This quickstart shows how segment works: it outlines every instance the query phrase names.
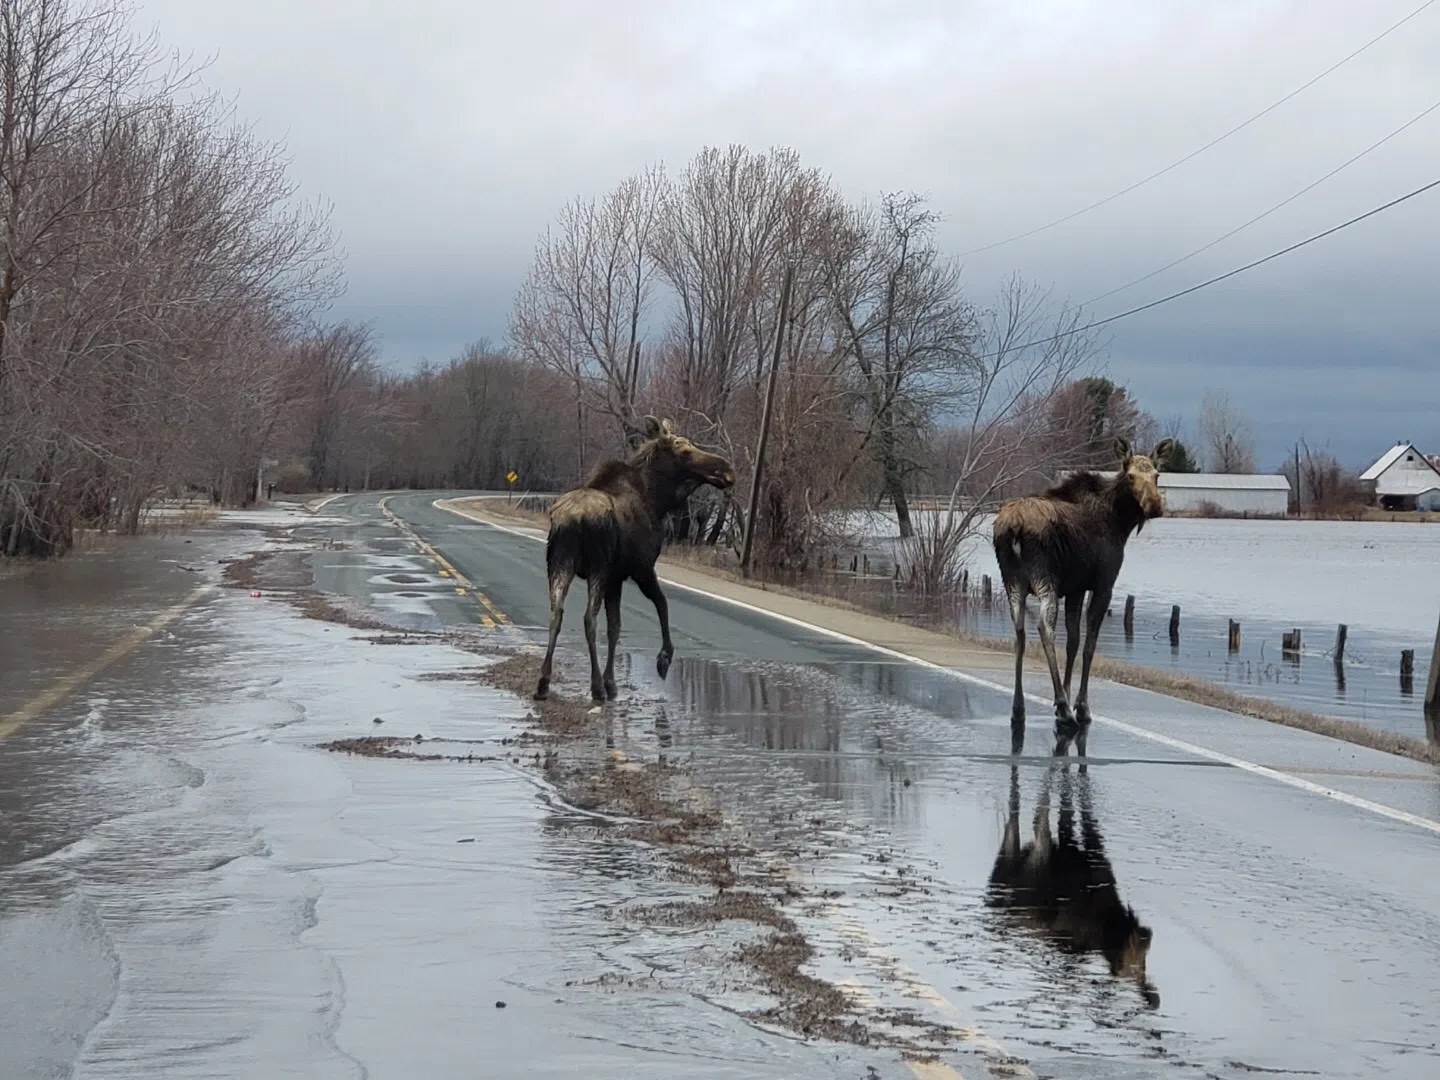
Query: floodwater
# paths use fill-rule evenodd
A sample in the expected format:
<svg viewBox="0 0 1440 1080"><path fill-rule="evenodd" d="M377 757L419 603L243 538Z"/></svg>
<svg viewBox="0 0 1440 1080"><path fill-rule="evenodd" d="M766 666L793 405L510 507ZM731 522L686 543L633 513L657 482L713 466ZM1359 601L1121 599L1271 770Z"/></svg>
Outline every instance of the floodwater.
<svg viewBox="0 0 1440 1080"><path fill-rule="evenodd" d="M1423 696L1440 615L1440 526L1422 523L1267 521L1168 518L1150 522L1130 543L1098 649L1103 655L1207 678L1241 693L1424 738ZM942 617L972 631L1004 639L1011 635L1008 611L1001 602L988 609L974 602L946 610ZM864 515L874 573L889 573L899 545L892 516ZM998 569L984 531L969 547L972 588L982 575L991 575L998 598ZM1136 596L1135 636L1127 641L1120 618L1127 593ZM1301 629L1302 649L1299 658L1282 655L1281 634ZM1348 633L1343 667L1332 663L1337 627L1344 622ZM1180 647L1172 648L1168 632L1172 604L1181 607ZM1228 621L1241 622L1242 648L1233 655L1227 649ZM1414 649L1414 678L1401 679L1401 651Z"/></svg>
<svg viewBox="0 0 1440 1080"><path fill-rule="evenodd" d="M715 892L665 871L653 846L621 833L606 812L566 801L526 742L528 702L456 676L489 660L446 644L307 619L281 601L218 589L129 656L0 740L0 1060L15 1077L634 1077L827 1077L874 1080L930 1074L889 1048L805 1037L766 1019L769 994L735 962L738 951L769 931L744 919L657 925L640 913ZM872 1030L903 1029L967 1076L1249 1076L1257 1072L1434 1076L1433 1008L1440 943L1433 901L1440 855L1420 834L1237 771L1170 755L1107 730L1084 767L1039 753L1012 761L1004 696L910 666L845 657L793 663L707 656L697 643L659 683L649 647L620 656L622 699L556 751L583 766L665 759L724 820L723 840L741 864L764 864L788 884L777 897L813 952L805 972L844 990ZM167 611L244 543L221 532L198 560L169 540L120 589L76 563L79 584L7 605L5 627L43 638L51 674L83 661L134 621L126 590L148 588L147 612ZM322 577L418 630L443 625L474 649L510 649L522 631L457 624L455 590L380 522L356 522L314 552ZM380 733L474 761L378 759L327 752L320 744ZM1315 765L1314 736L1257 724L1256 733ZM1399 784L1425 799L1434 774L1406 762ZM1376 771L1381 755L1345 746L1352 769ZM676 620L701 630L699 613L676 598ZM581 658L567 651L559 670L581 672ZM39 692L34 680L6 708Z"/></svg>
<svg viewBox="0 0 1440 1080"><path fill-rule="evenodd" d="M605 844L591 816L561 803L514 741L524 729L524 703L490 688L430 678L474 667L478 657L440 644L373 644L348 627L303 618L281 602L218 589L121 662L117 661L59 705L13 728L0 743L0 1077L57 1077L460 1077L544 1074L604 1077L898 1076L895 1053L805 1045L695 996L702 985L721 995L723 971L693 980L656 978L657 957L676 948L614 918L629 904L674 898L677 886L648 870L649 856L635 844ZM120 556L36 569L42 580L5 593L6 646L22 631L42 644L4 655L5 716L56 672L88 662L126 629L185 597L197 582L173 565L183 541L133 547L130 568ZM475 754L475 762L390 761L326 752L318 743L379 733L418 738L417 747ZM204 559L212 579L217 561L243 545L224 542ZM43 661L40 678L23 678L10 660ZM368 566L385 593L407 586ZM145 597L149 608L129 610L128 597Z"/></svg>

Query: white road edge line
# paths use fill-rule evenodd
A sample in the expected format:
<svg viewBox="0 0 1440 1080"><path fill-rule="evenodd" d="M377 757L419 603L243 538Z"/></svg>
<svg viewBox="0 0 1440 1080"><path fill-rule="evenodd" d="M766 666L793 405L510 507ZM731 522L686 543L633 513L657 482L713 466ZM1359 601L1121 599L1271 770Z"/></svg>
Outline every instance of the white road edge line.
<svg viewBox="0 0 1440 1080"><path fill-rule="evenodd" d="M1325 786L1282 771L1178 739L1126 722L1092 714L1093 722L1176 750L1239 769L1312 794L1440 835L1440 822ZM664 584L748 611L759 615L940 673L960 681L1006 695L1013 693L1013 688L837 631L667 578L662 575L660 579ZM441 505L448 500L434 500L433 507L522 538L543 543L545 539L473 516L453 507ZM1052 701L1040 695L1025 693L1026 700L1049 707Z"/></svg>

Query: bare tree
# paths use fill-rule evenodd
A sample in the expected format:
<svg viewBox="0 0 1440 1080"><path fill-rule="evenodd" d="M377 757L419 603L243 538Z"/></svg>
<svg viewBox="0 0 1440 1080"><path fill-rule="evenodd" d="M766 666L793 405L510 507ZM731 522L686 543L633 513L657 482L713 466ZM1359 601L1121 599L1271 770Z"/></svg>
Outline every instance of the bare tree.
<svg viewBox="0 0 1440 1080"><path fill-rule="evenodd" d="M1247 419L1241 414L1226 395L1213 391L1207 391L1202 400L1199 413L1198 428L1205 452L1207 468L1212 472L1234 474L1254 473L1256 469L1254 442Z"/></svg>
<svg viewBox="0 0 1440 1080"><path fill-rule="evenodd" d="M1085 329L1080 309L1052 307L1047 293L1013 275L1003 286L996 305L981 315L974 359L959 398L950 475L951 487L948 505L912 537L905 550L918 586L938 590L954 579L968 543L997 504L1022 487L1038 487L1053 475L1054 468L1073 459L1080 447L1057 445L1054 403L1067 386L1093 364L1099 351L1095 336Z"/></svg>
<svg viewBox="0 0 1440 1080"><path fill-rule="evenodd" d="M1295 457L1285 462L1280 471L1290 482L1295 493L1297 509L1307 510L1314 516L1339 514L1362 507L1367 501L1361 484L1351 470L1346 470L1328 449L1312 447L1303 436L1297 445Z"/></svg>
<svg viewBox="0 0 1440 1080"><path fill-rule="evenodd" d="M936 412L973 371L972 347L977 333L975 312L962 293L958 267L940 254L933 240L938 217L917 194L888 194L877 209L865 208L850 213L843 229L837 230L823 264L838 326L838 343L857 375L867 424L873 428L872 450L881 471L883 490L894 506L902 540L913 535L906 490L909 479L920 468L916 458L920 434L930 426Z"/></svg>
<svg viewBox="0 0 1440 1080"><path fill-rule="evenodd" d="M132 36L130 7L101 0L5 0L0 9L0 207L4 217L4 264L0 276L0 539L6 554L63 552L79 524L135 529L145 505L209 468L251 479L276 426L252 408L276 390L274 359L300 317L334 292L335 276L323 214L297 203L280 154L239 127L215 98L192 92L185 68L161 65L155 41ZM232 490L254 491L247 478Z"/></svg>
<svg viewBox="0 0 1440 1080"><path fill-rule="evenodd" d="M520 290L510 320L510 337L521 358L544 366L571 381L579 404L615 421L628 437L639 432L635 403L641 378L641 329L649 300L654 265L649 251L668 183L658 166L628 179L601 200L576 200L564 208L557 223L538 243L531 269Z"/></svg>
<svg viewBox="0 0 1440 1080"><path fill-rule="evenodd" d="M774 319L783 262L801 259L815 214L832 204L829 183L816 171L803 168L795 151L782 148L758 155L738 145L722 150L707 147L691 161L668 192L661 221L652 245L659 270L673 297L667 349L673 393L688 418L710 429L723 422L733 394L747 379L757 388L774 333ZM797 272L796 310L801 321L814 295L804 296L809 275Z"/></svg>

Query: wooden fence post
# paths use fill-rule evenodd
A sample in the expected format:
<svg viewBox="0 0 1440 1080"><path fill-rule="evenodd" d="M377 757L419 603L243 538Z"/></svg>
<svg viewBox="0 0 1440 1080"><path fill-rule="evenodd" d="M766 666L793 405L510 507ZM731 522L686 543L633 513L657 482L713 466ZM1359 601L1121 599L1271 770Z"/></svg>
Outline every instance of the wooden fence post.
<svg viewBox="0 0 1440 1080"><path fill-rule="evenodd" d="M1414 649L1406 649L1401 652L1400 673L1401 692L1408 695L1413 693Z"/></svg>
<svg viewBox="0 0 1440 1080"><path fill-rule="evenodd" d="M982 596L982 600L985 605L989 606L992 601L992 578L988 575L983 575L981 588Z"/></svg>
<svg viewBox="0 0 1440 1080"><path fill-rule="evenodd" d="M1342 663L1348 634L1348 628L1346 624L1339 624L1337 632L1334 654L1334 659L1337 664Z"/></svg>
<svg viewBox="0 0 1440 1080"><path fill-rule="evenodd" d="M1172 646L1178 646L1179 642L1180 609L1180 605L1173 605L1172 608L1169 623L1169 636Z"/></svg>
<svg viewBox="0 0 1440 1080"><path fill-rule="evenodd" d="M1233 619L1228 621L1228 652L1233 653L1240 651L1241 645L1241 623Z"/></svg>
<svg viewBox="0 0 1440 1080"><path fill-rule="evenodd" d="M1124 633L1128 641L1134 636L1134 623L1135 595L1127 595L1124 609L1123 622Z"/></svg>

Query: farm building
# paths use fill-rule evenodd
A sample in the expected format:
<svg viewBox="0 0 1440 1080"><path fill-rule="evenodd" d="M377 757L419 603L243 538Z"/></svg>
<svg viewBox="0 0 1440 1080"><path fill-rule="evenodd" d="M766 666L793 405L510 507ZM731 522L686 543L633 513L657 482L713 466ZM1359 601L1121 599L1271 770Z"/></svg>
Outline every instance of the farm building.
<svg viewBox="0 0 1440 1080"><path fill-rule="evenodd" d="M1158 484L1164 498L1166 513L1188 513L1207 512L1254 517L1285 517L1289 508L1291 486L1287 478L1281 475L1244 474L1174 473L1161 472ZM1114 477L1114 472L1101 473L1102 477Z"/></svg>
<svg viewBox="0 0 1440 1080"><path fill-rule="evenodd" d="M1374 494L1379 505L1389 510L1440 510L1440 473L1433 461L1419 451L1410 442L1402 441L1392 447L1360 476L1361 481L1374 486Z"/></svg>
<svg viewBox="0 0 1440 1080"><path fill-rule="evenodd" d="M1285 517L1289 508L1291 485L1284 475L1245 474L1161 473L1159 478L1159 486L1164 497L1167 512L1174 513L1198 512L1211 505L1228 514Z"/></svg>

